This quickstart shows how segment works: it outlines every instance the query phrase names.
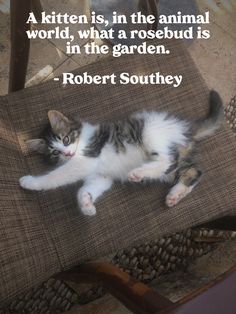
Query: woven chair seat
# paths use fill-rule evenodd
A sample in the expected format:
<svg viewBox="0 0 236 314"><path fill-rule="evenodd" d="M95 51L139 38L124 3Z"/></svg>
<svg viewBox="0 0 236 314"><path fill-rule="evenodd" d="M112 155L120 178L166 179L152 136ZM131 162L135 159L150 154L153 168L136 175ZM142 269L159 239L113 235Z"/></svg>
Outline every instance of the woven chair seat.
<svg viewBox="0 0 236 314"><path fill-rule="evenodd" d="M52 191L42 192L25 191L19 187L18 179L25 174L39 174L48 169L38 156L27 154L25 140L36 137L47 121L47 110L52 109L61 111L68 116L79 115L83 119L93 122L124 117L132 112L143 109L152 109L165 110L183 117L194 119L205 116L208 110L208 89L182 42L178 41L170 41L165 44L172 53L168 55L145 55L125 56L101 61L76 70L75 75L87 72L92 75L105 75L114 73L118 76L123 72L139 75L149 74L159 72L164 75L183 75L183 82L178 88L168 85L71 85L61 86L58 82L50 81L0 98L0 143L1 147L0 164L1 177L0 188L0 302L4 303L63 269L67 269L76 264L93 259L132 245L155 238L235 212L236 196L236 143L234 135L226 123L222 127L217 133L199 144L199 159L204 175L200 184L176 207L169 209L165 206L165 197L169 189L167 185L155 183L143 185L127 184L123 185L117 184L97 202L97 215L93 217L85 217L79 212L76 200L76 192L80 183Z"/></svg>

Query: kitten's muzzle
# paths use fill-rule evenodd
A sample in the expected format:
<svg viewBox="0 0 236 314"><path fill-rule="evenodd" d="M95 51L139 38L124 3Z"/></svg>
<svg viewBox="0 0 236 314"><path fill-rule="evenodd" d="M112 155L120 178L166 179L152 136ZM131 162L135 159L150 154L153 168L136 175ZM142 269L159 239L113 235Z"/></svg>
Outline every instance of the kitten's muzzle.
<svg viewBox="0 0 236 314"><path fill-rule="evenodd" d="M73 152L66 152L63 154L67 157L72 157L76 154Z"/></svg>

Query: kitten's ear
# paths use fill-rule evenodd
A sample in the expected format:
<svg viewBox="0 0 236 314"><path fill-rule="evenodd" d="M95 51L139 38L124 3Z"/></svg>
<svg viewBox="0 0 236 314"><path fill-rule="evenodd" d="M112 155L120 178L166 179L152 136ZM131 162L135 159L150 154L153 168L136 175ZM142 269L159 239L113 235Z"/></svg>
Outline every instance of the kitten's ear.
<svg viewBox="0 0 236 314"><path fill-rule="evenodd" d="M30 152L37 152L41 154L44 154L47 150L47 145L45 141L46 140L40 139L30 139L32 140L27 140L26 143L27 147Z"/></svg>
<svg viewBox="0 0 236 314"><path fill-rule="evenodd" d="M67 132L68 128L70 122L68 118L66 117L61 113L55 110L50 110L48 113L48 117L52 128L53 130L56 134L65 133Z"/></svg>

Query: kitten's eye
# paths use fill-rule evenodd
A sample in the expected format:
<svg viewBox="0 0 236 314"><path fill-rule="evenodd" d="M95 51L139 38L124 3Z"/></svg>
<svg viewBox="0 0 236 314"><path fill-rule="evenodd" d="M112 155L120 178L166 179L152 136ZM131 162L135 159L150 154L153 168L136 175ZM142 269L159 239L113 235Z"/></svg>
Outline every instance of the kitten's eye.
<svg viewBox="0 0 236 314"><path fill-rule="evenodd" d="M69 136L65 136L63 140L63 144L66 146L68 146L70 144L70 140Z"/></svg>
<svg viewBox="0 0 236 314"><path fill-rule="evenodd" d="M55 156L58 156L60 153L61 152L57 150L53 150L52 154Z"/></svg>

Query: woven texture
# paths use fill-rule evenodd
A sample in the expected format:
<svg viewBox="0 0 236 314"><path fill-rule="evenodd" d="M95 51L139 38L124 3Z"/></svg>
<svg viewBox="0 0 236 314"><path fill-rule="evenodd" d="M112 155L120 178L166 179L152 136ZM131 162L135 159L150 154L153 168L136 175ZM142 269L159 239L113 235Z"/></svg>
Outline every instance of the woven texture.
<svg viewBox="0 0 236 314"><path fill-rule="evenodd" d="M226 119L233 131L236 135L236 94L231 100L229 104L225 107L225 113Z"/></svg>
<svg viewBox="0 0 236 314"><path fill-rule="evenodd" d="M29 170L19 146L17 137L12 124L8 113L9 105L6 98L0 98L0 145L1 149L0 160L0 171L1 175L0 184L0 279L0 305L5 300L18 294L23 290L31 286L36 282L42 281L46 276L50 276L52 269L59 270L59 263L49 234L45 227L37 196L29 193L24 193L19 189L18 178L23 174Z"/></svg>
<svg viewBox="0 0 236 314"><path fill-rule="evenodd" d="M8 300L17 294L40 282L61 269L66 269L81 262L116 251L122 248L155 238L231 213L235 211L236 195L235 189L236 181L236 142L232 132L225 124L217 134L201 143L199 157L204 173L201 184L185 199L173 209L167 209L164 205L165 196L169 190L167 186L156 184L142 186L138 185L116 185L97 203L97 215L93 217L85 217L80 214L76 202L76 194L79 184L54 191L42 192L30 192L21 190L18 185L19 176L30 173L37 174L46 169L36 156L27 156L24 141L37 135L47 120L47 110L52 109L60 110L68 115L80 114L81 118L96 122L106 119L121 117L140 109L151 109L166 110L188 118L198 118L206 115L208 108L208 90L184 46L178 41L167 42L167 47L171 50L171 54L162 56L127 56L115 59L109 59L79 69L76 73L81 74L87 72L92 75L104 75L114 73L128 72L132 74L148 74L159 71L163 74L183 75L183 83L177 88L164 85L90 85L76 86L68 85L64 87L52 81L0 98L1 106L1 138L5 137L1 143L3 154L1 154L1 171L3 175L0 190L1 214L0 271L0 293L2 301Z"/></svg>
<svg viewBox="0 0 236 314"><path fill-rule="evenodd" d="M113 258L109 257L109 261L138 280L148 283L155 279L160 280L163 276L175 271L183 270L187 271L188 266L192 264L194 260L216 249L220 243L236 238L236 232L193 228L158 239L147 242L135 247L123 250L117 253ZM0 307L0 314L17 314L21 313L28 314L56 314L63 313L71 308L74 304L86 304L106 294L106 290L102 287L94 284L79 285L75 284L70 288L67 284L61 281L51 278L46 282L37 287L35 287L25 294L20 296L9 305L3 308ZM75 293L71 288L75 288Z"/></svg>

